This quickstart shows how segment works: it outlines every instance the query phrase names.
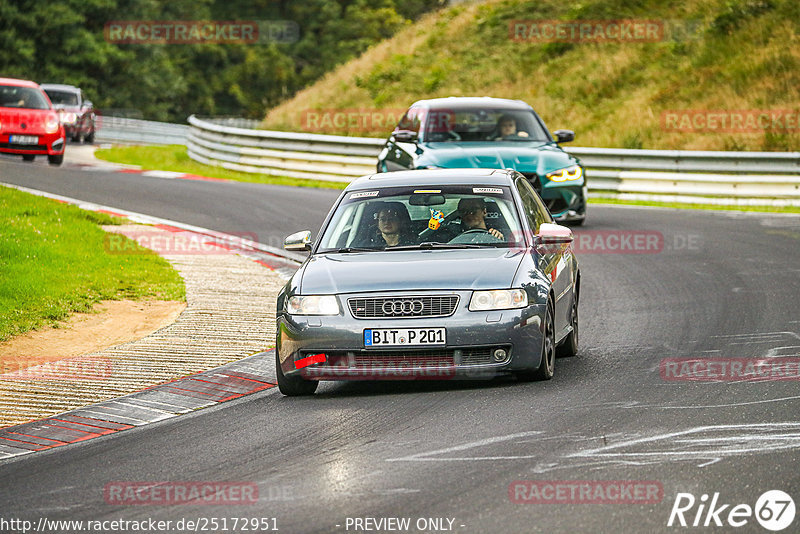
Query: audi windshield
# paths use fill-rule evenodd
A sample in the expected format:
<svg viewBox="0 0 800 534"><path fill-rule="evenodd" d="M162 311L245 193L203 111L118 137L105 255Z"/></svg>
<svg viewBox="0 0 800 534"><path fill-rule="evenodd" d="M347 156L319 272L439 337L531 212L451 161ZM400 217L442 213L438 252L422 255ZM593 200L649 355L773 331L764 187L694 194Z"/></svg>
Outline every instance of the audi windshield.
<svg viewBox="0 0 800 534"><path fill-rule="evenodd" d="M359 252L437 248L517 247L522 241L522 232L516 207L509 188L503 186L483 187L468 185L427 187L398 187L349 192L341 201L321 237L317 252Z"/></svg>

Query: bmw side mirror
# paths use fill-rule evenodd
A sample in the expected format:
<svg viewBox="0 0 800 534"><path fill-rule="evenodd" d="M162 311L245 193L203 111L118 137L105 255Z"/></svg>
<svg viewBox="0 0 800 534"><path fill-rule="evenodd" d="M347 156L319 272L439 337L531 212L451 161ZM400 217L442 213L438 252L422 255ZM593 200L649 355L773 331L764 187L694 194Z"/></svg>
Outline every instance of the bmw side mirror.
<svg viewBox="0 0 800 534"><path fill-rule="evenodd" d="M409 130L398 130L393 133L394 140L397 142L416 143L418 135L417 132Z"/></svg>
<svg viewBox="0 0 800 534"><path fill-rule="evenodd" d="M553 132L555 136L558 143L564 143L573 141L575 137L575 133L571 130L560 129Z"/></svg>
<svg viewBox="0 0 800 534"><path fill-rule="evenodd" d="M284 239L284 249L291 251L311 251L311 231L305 230L290 235Z"/></svg>

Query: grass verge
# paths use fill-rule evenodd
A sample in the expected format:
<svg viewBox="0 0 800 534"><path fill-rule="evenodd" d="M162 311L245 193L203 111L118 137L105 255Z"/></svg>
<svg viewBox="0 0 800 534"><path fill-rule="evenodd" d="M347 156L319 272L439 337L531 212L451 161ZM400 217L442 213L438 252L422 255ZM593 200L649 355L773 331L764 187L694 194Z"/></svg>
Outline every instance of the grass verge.
<svg viewBox="0 0 800 534"><path fill-rule="evenodd" d="M117 146L105 149L99 149L95 152L95 156L100 159L111 162L139 166L147 170L158 170L180 172L207 177L225 179L246 182L317 188L344 189L346 182L335 182L320 180L302 179L240 172L202 164L189 158L186 147L182 145L169 145L165 146Z"/></svg>
<svg viewBox="0 0 800 534"><path fill-rule="evenodd" d="M119 220L104 214L86 211L79 208L5 187L0 187L0 341L46 325L56 326L74 312L88 312L100 300L138 299L185 300L185 287L182 279L166 260L133 242L125 250L140 249L142 254L114 255L106 251L106 234L99 225L106 224L119 224Z"/></svg>

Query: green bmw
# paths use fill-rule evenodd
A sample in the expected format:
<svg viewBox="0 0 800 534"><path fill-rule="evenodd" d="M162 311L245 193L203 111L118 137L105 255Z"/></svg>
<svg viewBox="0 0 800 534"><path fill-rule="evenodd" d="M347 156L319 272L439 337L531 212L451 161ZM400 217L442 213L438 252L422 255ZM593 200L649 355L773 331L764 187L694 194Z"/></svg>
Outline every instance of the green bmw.
<svg viewBox="0 0 800 534"><path fill-rule="evenodd" d="M587 199L585 170L578 159L564 151L558 144L574 140L574 131L557 129L552 136L532 107L522 101L482 97L449 97L415 102L403 116L379 155L377 169L379 173L413 169L470 168L513 169L523 174L545 202L552 215L557 221L579 225L585 220Z"/></svg>

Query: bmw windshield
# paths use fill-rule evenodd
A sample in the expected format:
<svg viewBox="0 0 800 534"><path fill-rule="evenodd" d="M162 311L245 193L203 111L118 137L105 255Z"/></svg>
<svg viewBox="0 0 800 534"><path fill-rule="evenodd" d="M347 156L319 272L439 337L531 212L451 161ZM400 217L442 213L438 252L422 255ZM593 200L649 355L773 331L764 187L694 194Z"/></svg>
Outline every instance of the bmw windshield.
<svg viewBox="0 0 800 534"><path fill-rule="evenodd" d="M378 188L371 190L348 192L337 208L321 237L318 252L367 252L371 251L446 248L476 248L521 246L522 232L517 212L509 187L497 186L450 185L441 186Z"/></svg>
<svg viewBox="0 0 800 534"><path fill-rule="evenodd" d="M530 110L508 109L466 108L468 109L437 109L428 111L424 119L422 138L423 142L471 142L506 141L547 142L551 141L539 118Z"/></svg>
<svg viewBox="0 0 800 534"><path fill-rule="evenodd" d="M53 105L74 106L78 106L79 102L78 93L67 91L62 91L47 89L45 91L53 104Z"/></svg>

